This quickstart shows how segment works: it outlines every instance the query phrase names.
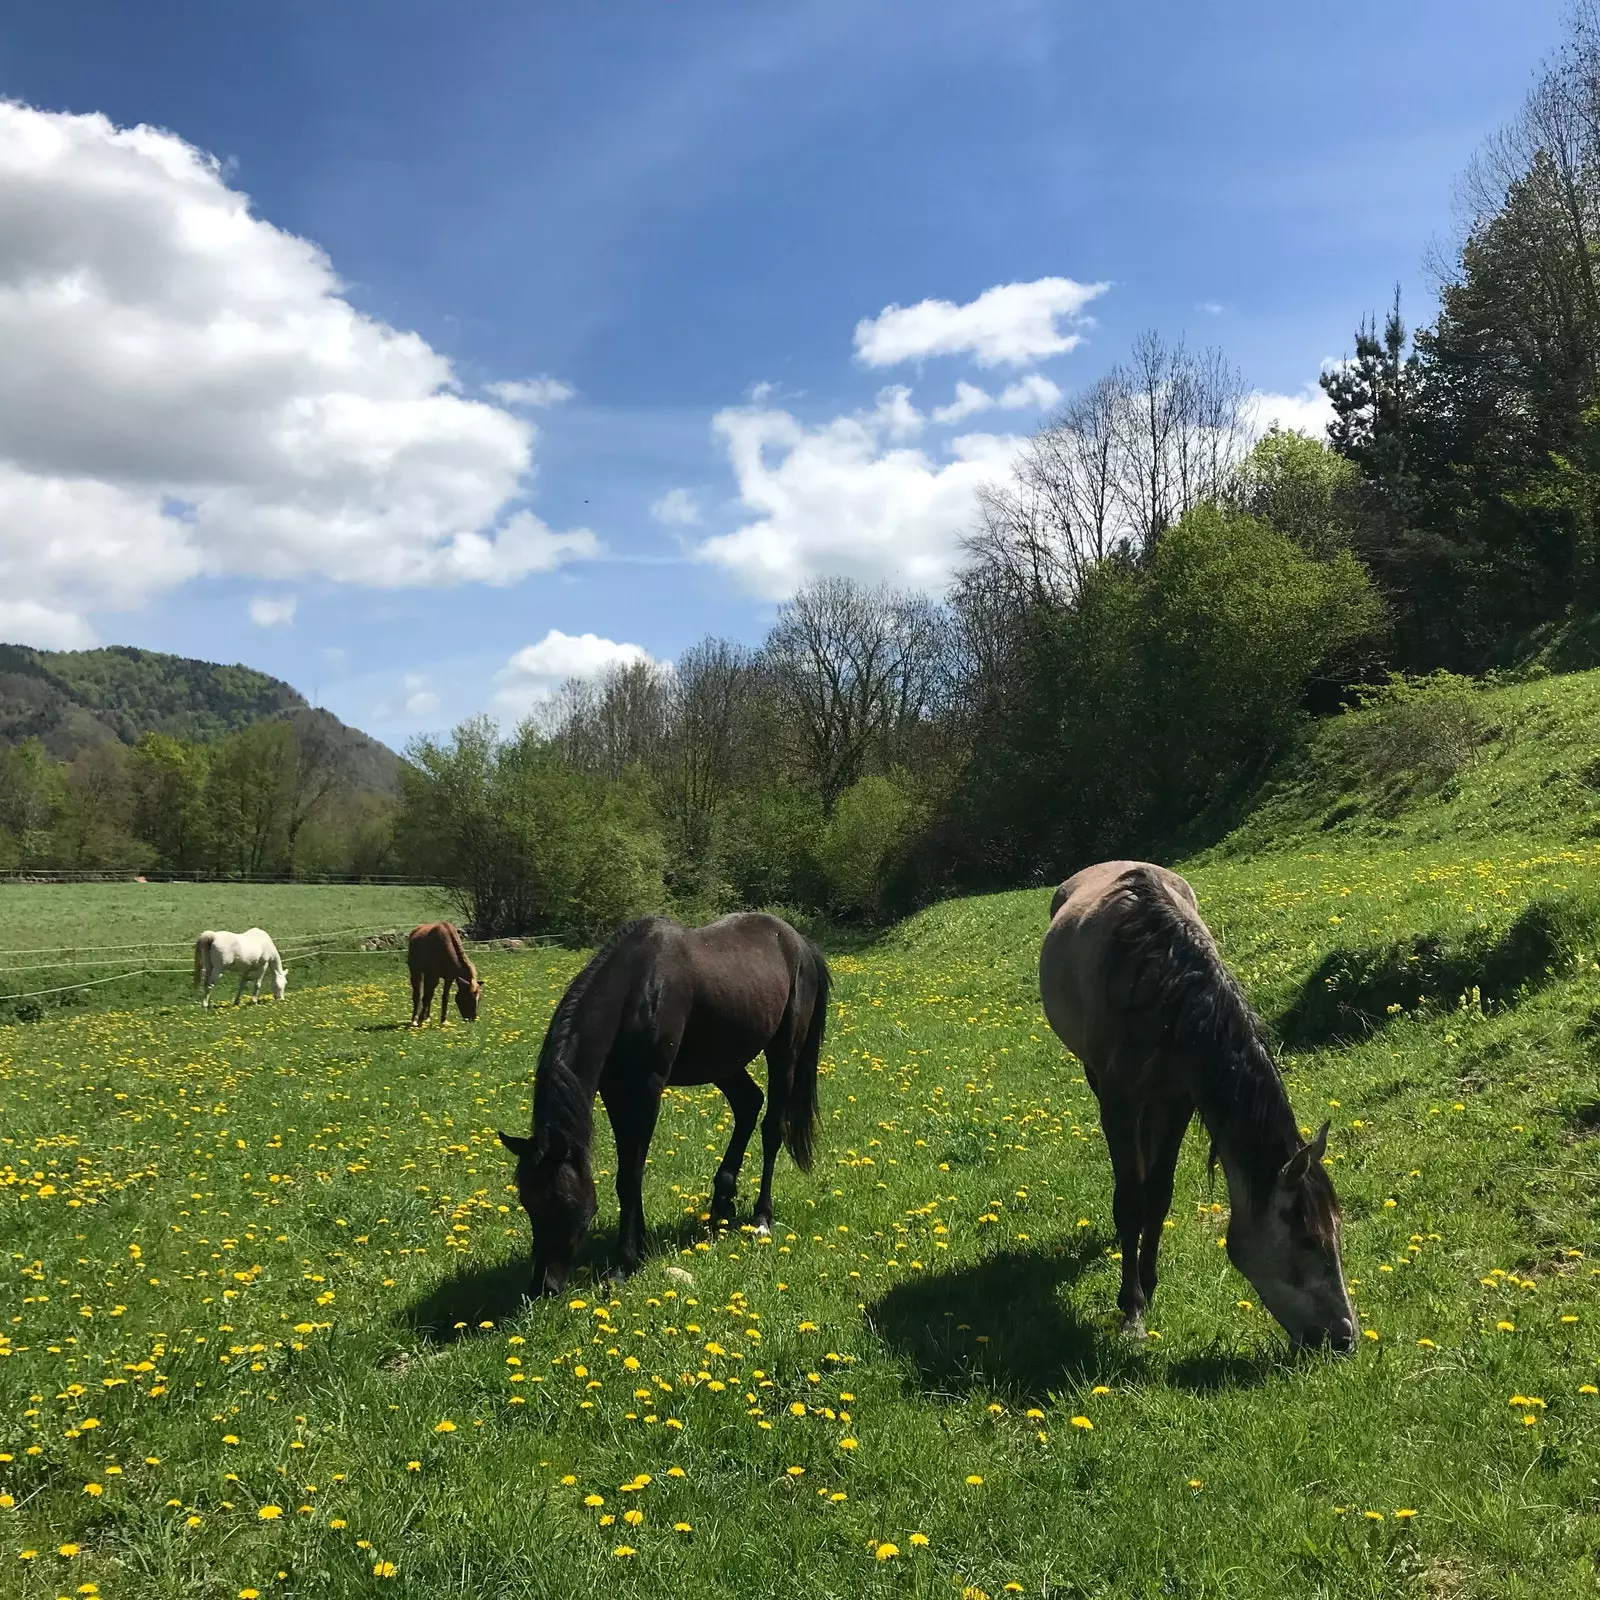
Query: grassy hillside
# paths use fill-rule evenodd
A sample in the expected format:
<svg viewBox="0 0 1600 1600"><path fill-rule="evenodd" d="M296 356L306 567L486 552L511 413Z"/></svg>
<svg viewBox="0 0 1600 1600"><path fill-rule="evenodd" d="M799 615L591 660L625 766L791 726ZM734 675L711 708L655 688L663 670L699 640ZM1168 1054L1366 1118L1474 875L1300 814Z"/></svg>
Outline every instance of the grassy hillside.
<svg viewBox="0 0 1600 1600"><path fill-rule="evenodd" d="M409 1035L399 972L292 990L287 1003L218 1014L180 1003L53 1019L0 1032L0 1310L0 1567L7 1596L204 1597L565 1593L848 1596L1539 1597L1594 1592L1600 1533L1600 1104L1593 1059L1600 1028L1600 849L1551 797L1578 767L1598 685L1580 676L1496 690L1486 702L1509 736L1480 739L1455 778L1375 776L1356 722L1321 730L1309 752L1344 798L1323 803L1286 768L1242 831L1185 869L1253 997L1283 1031L1288 1091L1305 1126L1329 1116L1349 1275L1366 1334L1354 1359L1286 1360L1281 1336L1219 1247L1228 1219L1195 1135L1184 1151L1148 1345L1117 1335L1110 1172L1090 1093L1039 1015L1034 970L1047 890L935 906L865 951L837 956L816 1171L779 1167L774 1238L706 1236L709 1179L729 1122L714 1090L669 1093L646 1174L654 1253L639 1277L615 1291L584 1274L558 1304L523 1305L528 1240L494 1128L525 1128L535 1052L551 1007L582 958L563 951L489 955L482 1022ZM597 1268L614 1225L609 1138L601 1131Z"/></svg>
<svg viewBox="0 0 1600 1600"><path fill-rule="evenodd" d="M145 732L158 732L189 741L206 742L262 721L288 720L298 725L312 724L334 739L356 788L391 793L398 782L396 756L377 741L315 708L287 683L240 665L224 665L121 646L92 650L55 652L0 644L0 744L14 744L36 736L53 756L65 761L91 745L117 740L132 744Z"/></svg>

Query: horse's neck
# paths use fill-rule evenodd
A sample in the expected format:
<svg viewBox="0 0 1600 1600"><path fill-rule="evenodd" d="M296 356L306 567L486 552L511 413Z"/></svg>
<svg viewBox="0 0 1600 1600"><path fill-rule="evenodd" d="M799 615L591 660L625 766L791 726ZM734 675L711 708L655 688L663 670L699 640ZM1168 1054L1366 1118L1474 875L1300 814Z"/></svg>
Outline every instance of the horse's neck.
<svg viewBox="0 0 1600 1600"><path fill-rule="evenodd" d="M1232 1081L1226 1083L1226 1093L1199 1105L1200 1117L1210 1136L1213 1155L1223 1169L1232 1206L1236 1209L1258 1197L1267 1178L1274 1177L1300 1144L1291 1106L1275 1070L1267 1063L1236 1058L1228 1063Z"/></svg>

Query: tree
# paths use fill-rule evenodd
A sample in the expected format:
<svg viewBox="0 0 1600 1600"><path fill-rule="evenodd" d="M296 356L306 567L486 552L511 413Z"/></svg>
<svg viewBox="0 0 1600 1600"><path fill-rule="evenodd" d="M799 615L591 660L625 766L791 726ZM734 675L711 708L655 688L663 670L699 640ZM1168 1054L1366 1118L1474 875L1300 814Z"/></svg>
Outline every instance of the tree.
<svg viewBox="0 0 1600 1600"><path fill-rule="evenodd" d="M881 756L915 741L921 726L947 701L949 686L950 635L946 619L924 597L897 593L884 586L868 587L841 576L814 580L783 606L762 652L795 743L795 760L830 812L839 795L864 774L875 751Z"/></svg>
<svg viewBox="0 0 1600 1600"><path fill-rule="evenodd" d="M187 743L164 734L145 733L133 748L130 775L132 794L132 828L137 837L150 843L161 866L178 872L199 868L207 851L207 818L203 800L209 766L208 746Z"/></svg>
<svg viewBox="0 0 1600 1600"><path fill-rule="evenodd" d="M579 941L603 937L625 918L659 908L664 899L661 845L626 785L574 768L532 720L526 723L503 741L487 718L462 723L447 743L422 738L409 745L395 832L400 854L413 868L451 883L472 929L484 937L546 931Z"/></svg>

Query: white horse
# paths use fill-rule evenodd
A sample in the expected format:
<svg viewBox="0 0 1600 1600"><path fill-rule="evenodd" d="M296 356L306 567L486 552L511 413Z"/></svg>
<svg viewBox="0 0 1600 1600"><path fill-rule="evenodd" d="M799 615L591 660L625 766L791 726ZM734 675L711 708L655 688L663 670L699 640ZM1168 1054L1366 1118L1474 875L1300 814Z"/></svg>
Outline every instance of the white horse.
<svg viewBox="0 0 1600 1600"><path fill-rule="evenodd" d="M271 970L274 998L284 999L287 981L284 964L270 936L259 928L252 928L241 934L219 931L203 931L195 945L194 982L204 987L203 1005L209 1006L211 990L227 967L241 968L235 1004L240 1004L247 981L254 975L254 998L259 999L264 978Z"/></svg>

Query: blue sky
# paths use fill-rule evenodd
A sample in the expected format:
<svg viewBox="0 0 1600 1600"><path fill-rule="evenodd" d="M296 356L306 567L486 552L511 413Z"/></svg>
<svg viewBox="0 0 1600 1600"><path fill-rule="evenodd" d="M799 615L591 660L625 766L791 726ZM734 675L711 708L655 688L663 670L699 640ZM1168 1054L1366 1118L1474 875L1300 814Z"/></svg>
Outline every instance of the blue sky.
<svg viewBox="0 0 1600 1600"><path fill-rule="evenodd" d="M11 393L0 373L0 633L34 643L122 642L261 666L392 743L488 706L509 717L560 672L633 647L665 660L708 630L758 640L787 586L822 569L938 586L972 494L1050 397L1092 380L1145 327L1221 346L1264 394L1297 397L1399 280L1413 321L1431 305L1424 252L1452 229L1452 181L1483 137L1513 112L1561 30L1558 0L1295 7L1259 4L836 3L549 6L503 3L63 3L0 20L0 254L0 289L15 289ZM992 403L938 423L964 381ZM1058 281L1004 310L986 290ZM920 323L857 325L932 300ZM1019 314L1035 319L1031 339L995 344ZM130 143L121 132L143 123L166 134ZM485 388L545 378L541 393Z"/></svg>

